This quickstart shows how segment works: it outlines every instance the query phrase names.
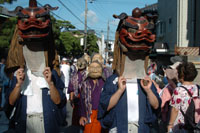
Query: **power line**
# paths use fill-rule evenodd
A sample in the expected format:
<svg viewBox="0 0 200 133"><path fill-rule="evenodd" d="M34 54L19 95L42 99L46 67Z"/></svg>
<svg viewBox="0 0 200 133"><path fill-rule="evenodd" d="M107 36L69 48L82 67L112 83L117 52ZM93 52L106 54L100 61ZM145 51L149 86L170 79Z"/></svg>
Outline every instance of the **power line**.
<svg viewBox="0 0 200 133"><path fill-rule="evenodd" d="M79 9L81 8L78 8L78 6L69 0L68 0L69 4L70 2L72 6L76 8L76 10L80 10L78 11L83 12ZM76 1L77 0L75 0L75 1ZM80 4L79 3L79 5L80 5Z"/></svg>
<svg viewBox="0 0 200 133"><path fill-rule="evenodd" d="M103 18L108 19L104 16L106 15L101 13L103 12L100 11L103 11L96 7L98 6L96 4L92 4L93 8L97 11L95 12L99 12L97 13L100 14ZM105 23L107 23L106 21ZM93 3L94 3L94 2L93 1Z"/></svg>
<svg viewBox="0 0 200 133"><path fill-rule="evenodd" d="M95 1L100 4L100 3L103 4L115 4L126 5L137 4L141 5L145 5L145 3L144 2L132 1L117 1L115 0L111 1L107 1L97 0L99 1Z"/></svg>
<svg viewBox="0 0 200 133"><path fill-rule="evenodd" d="M75 15L66 5L59 0L58 0L70 13L76 18L83 24L85 25L85 23L81 20L80 19L80 18ZM92 29L91 28L87 26L88 29Z"/></svg>
<svg viewBox="0 0 200 133"><path fill-rule="evenodd" d="M66 5L59 0L58 0L70 13L75 17L83 24L84 24L84 22L80 20L81 19L77 17ZM66 21L66 20L58 15L51 11L52 14L61 19L65 21ZM38 2L39 5L42 6L44 6L42 4ZM87 26L87 28L91 30L91 28ZM81 31L81 30L76 27L76 29ZM96 33L97 35L102 36L100 34ZM70 10L68 10L68 9L69 9Z"/></svg>
<svg viewBox="0 0 200 133"><path fill-rule="evenodd" d="M106 12L105 14L108 16L109 19L111 16L109 16L109 12L108 14L107 9L102 7L101 4L96 4L97 8L98 6L100 10Z"/></svg>
<svg viewBox="0 0 200 133"><path fill-rule="evenodd" d="M66 5L59 0L58 0L60 3L61 4L64 6L66 10L67 10L77 19L83 24L85 23L77 16L69 9ZM89 28L89 27L88 26L88 28Z"/></svg>
<svg viewBox="0 0 200 133"><path fill-rule="evenodd" d="M68 21L58 15L51 11L50 11L53 15L60 19L64 21ZM37 2L40 6L43 6L41 3ZM78 30L81 30L77 28L77 26L74 27Z"/></svg>

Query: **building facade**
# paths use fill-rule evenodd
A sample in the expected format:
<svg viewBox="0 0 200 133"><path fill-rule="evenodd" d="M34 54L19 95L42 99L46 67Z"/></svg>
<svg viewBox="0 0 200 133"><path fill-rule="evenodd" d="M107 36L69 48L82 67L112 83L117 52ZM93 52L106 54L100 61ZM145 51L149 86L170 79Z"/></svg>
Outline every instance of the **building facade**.
<svg viewBox="0 0 200 133"><path fill-rule="evenodd" d="M200 58L199 53L200 55L200 1L198 0L158 0L158 13L159 15L156 27L157 27L156 31L157 39L156 37L157 42L164 43L168 45L170 51L175 54L179 54L186 57L188 62L193 62L195 65L199 73L200 73ZM199 83L200 81L200 74L198 74L198 76L195 81L195 83Z"/></svg>
<svg viewBox="0 0 200 133"><path fill-rule="evenodd" d="M102 55L104 59L109 60L107 59L112 59L113 57L114 45L114 41L112 40L107 41L109 42L105 41L104 36L102 33L101 38L98 38L97 44L99 48L99 54L101 54ZM107 44L107 49L106 47Z"/></svg>
<svg viewBox="0 0 200 133"><path fill-rule="evenodd" d="M166 1L162 0L158 0L158 13L159 15L157 25L157 42L160 42L167 43L170 49L170 50L174 50L175 46L180 47L195 47L200 46L200 1L198 0L170 0Z"/></svg>

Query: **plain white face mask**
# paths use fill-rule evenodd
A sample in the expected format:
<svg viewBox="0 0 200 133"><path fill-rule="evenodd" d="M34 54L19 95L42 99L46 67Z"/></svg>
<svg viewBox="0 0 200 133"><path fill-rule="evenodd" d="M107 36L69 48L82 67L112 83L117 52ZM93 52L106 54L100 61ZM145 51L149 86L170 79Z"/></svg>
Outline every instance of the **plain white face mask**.
<svg viewBox="0 0 200 133"><path fill-rule="evenodd" d="M24 45L23 48L23 54L25 59L26 65L29 70L31 70L31 73L35 75L36 76L43 77L43 72L46 65L45 64L45 60L44 49L42 44L32 44L28 45Z"/></svg>
<svg viewBox="0 0 200 133"><path fill-rule="evenodd" d="M135 54L136 57L132 56L134 57L134 59L130 59L130 58L126 56L125 61L125 65L124 69L123 76L128 79L140 79L144 78L146 74L145 73L144 62L145 62L143 58L141 58L141 55L136 56Z"/></svg>

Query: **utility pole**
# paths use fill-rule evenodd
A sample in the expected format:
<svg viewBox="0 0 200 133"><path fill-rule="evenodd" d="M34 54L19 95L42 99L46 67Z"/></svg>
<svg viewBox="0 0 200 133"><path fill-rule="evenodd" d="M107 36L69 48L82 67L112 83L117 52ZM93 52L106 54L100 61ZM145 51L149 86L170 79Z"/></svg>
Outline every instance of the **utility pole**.
<svg viewBox="0 0 200 133"><path fill-rule="evenodd" d="M106 61L108 57L108 50L109 38L109 32L110 28L109 25L109 21L108 19L107 32L107 37L106 50L105 55L106 53L105 57Z"/></svg>
<svg viewBox="0 0 200 133"><path fill-rule="evenodd" d="M86 47L87 43L87 10L88 12L87 5L87 0L85 0L85 27L84 32L85 34L84 39L85 37L84 42L84 52L86 52L87 46Z"/></svg>
<svg viewBox="0 0 200 133"><path fill-rule="evenodd" d="M104 59L105 57L105 43L103 31L102 29L101 34L101 53L100 53L103 57Z"/></svg>

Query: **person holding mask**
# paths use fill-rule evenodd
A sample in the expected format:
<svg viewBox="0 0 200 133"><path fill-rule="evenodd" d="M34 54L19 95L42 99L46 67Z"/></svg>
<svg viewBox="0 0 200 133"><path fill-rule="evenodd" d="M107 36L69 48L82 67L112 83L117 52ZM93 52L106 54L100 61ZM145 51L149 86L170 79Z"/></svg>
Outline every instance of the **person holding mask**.
<svg viewBox="0 0 200 133"><path fill-rule="evenodd" d="M101 123L101 127L109 129L109 133L138 133L145 133L156 132L158 131L157 126L158 128L157 122L158 114L160 110L161 100L155 86L150 78L151 77L146 76L148 64L149 55L148 50L150 46L149 42L153 42L155 37L151 32L143 27L141 22L145 21L148 26L152 26L148 22L146 18L142 16L141 10L139 8L135 8L132 12L132 16L129 16L123 13L118 16L113 16L120 19L116 34L116 39L114 49L114 58L112 66L114 74L109 77L106 81L102 90L100 100L98 116L98 119ZM146 30L149 34L145 34ZM139 34L136 33L139 32Z"/></svg>
<svg viewBox="0 0 200 133"><path fill-rule="evenodd" d="M58 133L61 123L64 118L61 113L66 104L66 98L63 92L64 84L59 76L60 73L58 56L55 47L54 39L50 17L50 10L56 10L57 8L51 7L48 3L48 5L41 7L37 7L37 0L29 0L29 7L26 8L18 7L12 12L14 13L23 15L24 11L30 16L26 19L27 23L22 22L21 17L18 17L18 23L15 28L7 58L5 70L6 74L12 79L6 97L6 102L7 109L5 110L7 115L10 120L10 125L16 133ZM44 19L37 19L36 15L37 16L41 16L42 14ZM40 32L35 32L36 28L40 28ZM24 34L23 30L29 31ZM40 22L39 26L37 22Z"/></svg>
<svg viewBox="0 0 200 133"><path fill-rule="evenodd" d="M80 103L81 105L80 101L81 87L82 82L84 82L84 80L86 77L86 69L88 66L87 61L82 57L78 59L77 64L78 71L74 74L72 78L70 79L68 92L70 95L70 99L71 107L73 108L72 119L72 125L77 126L80 128L79 120L80 118L80 111L81 113L80 107L81 109Z"/></svg>
<svg viewBox="0 0 200 133"><path fill-rule="evenodd" d="M97 119L98 109L99 102L101 91L102 93L102 88L104 84L104 77L102 77L103 69L102 65L97 61L95 61L91 63L88 68L88 76L84 81L81 86L82 86L81 97L81 112L80 125L84 126L84 133L101 133L101 127L100 123Z"/></svg>

